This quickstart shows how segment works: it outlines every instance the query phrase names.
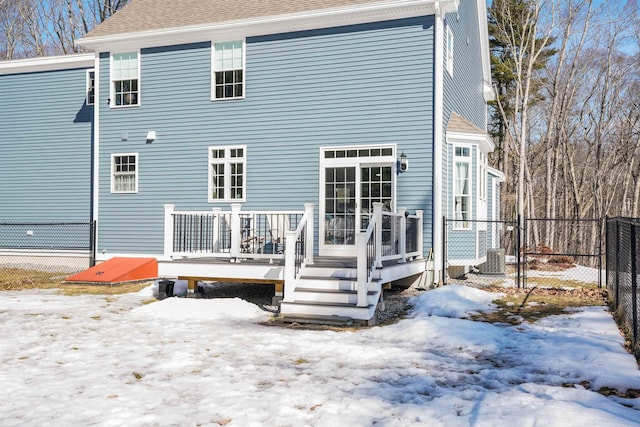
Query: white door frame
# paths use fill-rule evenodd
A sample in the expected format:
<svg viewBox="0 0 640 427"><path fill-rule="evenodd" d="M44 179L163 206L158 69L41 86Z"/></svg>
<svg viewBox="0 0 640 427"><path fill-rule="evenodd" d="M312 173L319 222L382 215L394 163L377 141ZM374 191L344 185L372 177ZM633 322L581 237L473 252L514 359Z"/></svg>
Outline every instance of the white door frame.
<svg viewBox="0 0 640 427"><path fill-rule="evenodd" d="M396 204L397 167L396 154L396 144L386 144L384 145L371 145L336 147L320 147L319 185L319 249L319 256L356 256L355 235L353 244L332 244L325 241L326 211L325 177L327 168L355 167L355 196L356 202L355 225L357 230L360 223L361 213L361 167L390 166L392 177L392 199L391 208L395 210Z"/></svg>

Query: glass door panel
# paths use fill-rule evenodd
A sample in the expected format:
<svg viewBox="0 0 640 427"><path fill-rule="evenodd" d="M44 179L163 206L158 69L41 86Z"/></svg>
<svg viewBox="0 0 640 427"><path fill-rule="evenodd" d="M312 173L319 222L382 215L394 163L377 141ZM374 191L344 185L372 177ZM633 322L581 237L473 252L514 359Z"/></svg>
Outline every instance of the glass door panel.
<svg viewBox="0 0 640 427"><path fill-rule="evenodd" d="M365 231L368 225L370 217L373 213L373 202L379 202L383 203L383 210L388 211L392 211L392 194L393 178L391 166L364 166L360 168L360 192L361 206L360 225L361 231Z"/></svg>
<svg viewBox="0 0 640 427"><path fill-rule="evenodd" d="M351 245L355 244L355 230L357 207L356 188L356 167L330 167L325 169L325 244L338 245Z"/></svg>

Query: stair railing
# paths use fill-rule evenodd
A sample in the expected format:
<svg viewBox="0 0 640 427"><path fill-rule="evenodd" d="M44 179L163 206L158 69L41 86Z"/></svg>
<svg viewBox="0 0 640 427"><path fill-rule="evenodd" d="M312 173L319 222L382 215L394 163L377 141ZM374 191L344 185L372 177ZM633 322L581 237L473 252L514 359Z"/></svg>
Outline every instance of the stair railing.
<svg viewBox="0 0 640 427"><path fill-rule="evenodd" d="M357 233L356 238L357 262L357 307L368 307L368 291L374 278L374 274L379 267L382 267L382 203L373 202L374 211L366 231Z"/></svg>
<svg viewBox="0 0 640 427"><path fill-rule="evenodd" d="M295 231L288 231L285 235L285 254L284 277L284 301L294 301L294 292L301 270L304 266L313 264L313 250L314 244L313 240L314 230L314 205L308 202L305 206L305 211Z"/></svg>

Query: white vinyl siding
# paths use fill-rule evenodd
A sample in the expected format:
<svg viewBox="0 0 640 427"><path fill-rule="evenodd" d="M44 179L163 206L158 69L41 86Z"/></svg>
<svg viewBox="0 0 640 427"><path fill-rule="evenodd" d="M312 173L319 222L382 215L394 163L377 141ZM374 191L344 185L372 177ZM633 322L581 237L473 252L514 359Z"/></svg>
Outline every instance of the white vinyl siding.
<svg viewBox="0 0 640 427"><path fill-rule="evenodd" d="M213 43L213 56L212 99L217 100L235 98L244 98L244 41L233 41L231 42Z"/></svg>
<svg viewBox="0 0 640 427"><path fill-rule="evenodd" d="M245 201L246 175L246 146L228 146L226 147L209 147L209 185L208 198L209 202L238 201Z"/></svg>
<svg viewBox="0 0 640 427"><path fill-rule="evenodd" d="M138 189L138 153L124 153L120 154L112 154L112 169L111 192L114 193L137 193Z"/></svg>
<svg viewBox="0 0 640 427"><path fill-rule="evenodd" d="M139 60L139 56L137 52L130 52L128 53L119 53L111 55L111 107L136 106L140 104Z"/></svg>

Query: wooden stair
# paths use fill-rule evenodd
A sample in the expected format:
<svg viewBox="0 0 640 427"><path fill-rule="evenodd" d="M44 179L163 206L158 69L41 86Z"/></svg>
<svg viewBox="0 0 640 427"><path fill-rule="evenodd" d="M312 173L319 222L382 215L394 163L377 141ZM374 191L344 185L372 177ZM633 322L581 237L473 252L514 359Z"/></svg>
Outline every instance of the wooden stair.
<svg viewBox="0 0 640 427"><path fill-rule="evenodd" d="M338 258L320 257L315 260L313 265L304 268L293 293L294 297L293 301L281 301L279 321L294 323L340 324L369 323L374 316L381 292L380 279L374 279L375 289L367 292L367 306L363 307L357 305L357 281L356 262L355 258Z"/></svg>

